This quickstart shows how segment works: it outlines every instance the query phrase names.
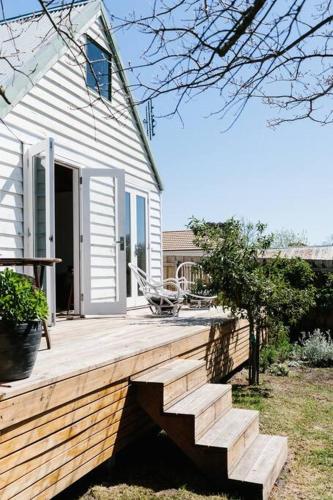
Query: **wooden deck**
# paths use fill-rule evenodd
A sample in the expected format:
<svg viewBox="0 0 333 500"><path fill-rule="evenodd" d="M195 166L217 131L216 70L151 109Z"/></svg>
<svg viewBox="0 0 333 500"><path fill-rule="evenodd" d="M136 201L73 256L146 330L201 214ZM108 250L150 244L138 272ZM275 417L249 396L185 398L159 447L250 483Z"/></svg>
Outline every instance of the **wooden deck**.
<svg viewBox="0 0 333 500"><path fill-rule="evenodd" d="M50 351L42 344L33 374L28 380L0 384L0 499L18 498L23 500L34 498L49 499L107 459L149 427L152 423L138 405L130 377L178 357L205 360L208 379L213 380L232 371L248 359L248 325L243 321L237 323L227 317L220 311L183 311L177 319L156 319L142 311L129 313L126 318L111 317L66 321L59 321L51 331L52 347Z"/></svg>

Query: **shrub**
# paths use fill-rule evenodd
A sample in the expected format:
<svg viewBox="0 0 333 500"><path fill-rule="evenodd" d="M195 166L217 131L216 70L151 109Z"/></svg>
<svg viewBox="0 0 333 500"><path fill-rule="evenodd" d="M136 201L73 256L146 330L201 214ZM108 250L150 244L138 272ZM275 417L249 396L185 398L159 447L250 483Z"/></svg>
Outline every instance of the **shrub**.
<svg viewBox="0 0 333 500"><path fill-rule="evenodd" d="M267 344L261 349L260 358L260 366L263 372L264 372L272 365L276 363L283 363L289 358L292 351L292 346L289 341L289 330L285 326L280 323L274 323L270 322L267 329L268 331L268 340Z"/></svg>
<svg viewBox="0 0 333 500"><path fill-rule="evenodd" d="M270 367L269 372L274 375L279 376L288 376L289 374L289 370L288 366L284 363L275 363Z"/></svg>
<svg viewBox="0 0 333 500"><path fill-rule="evenodd" d="M317 290L316 300L317 306L321 309L333 309L333 273L328 274L324 274L322 275L318 274L316 286Z"/></svg>
<svg viewBox="0 0 333 500"><path fill-rule="evenodd" d="M329 366L333 365L333 342L330 337L328 333L321 332L320 330L315 330L313 334L308 338L304 342L303 351L303 355L308 362L313 366Z"/></svg>
<svg viewBox="0 0 333 500"><path fill-rule="evenodd" d="M17 274L11 269L6 269L0 273L0 313L1 319L13 324L26 323L30 321L46 319L48 314L48 310L47 301L44 292L34 287L33 283L27 277Z"/></svg>

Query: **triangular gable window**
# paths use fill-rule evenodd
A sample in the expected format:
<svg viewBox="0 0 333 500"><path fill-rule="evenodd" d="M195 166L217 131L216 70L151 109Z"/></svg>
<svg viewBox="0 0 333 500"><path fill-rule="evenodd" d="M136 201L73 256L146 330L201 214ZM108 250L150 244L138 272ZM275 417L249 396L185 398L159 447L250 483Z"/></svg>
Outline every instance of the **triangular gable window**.
<svg viewBox="0 0 333 500"><path fill-rule="evenodd" d="M87 86L97 92L101 96L111 101L111 54L90 38L87 36L87 48L86 53L88 61L87 64Z"/></svg>

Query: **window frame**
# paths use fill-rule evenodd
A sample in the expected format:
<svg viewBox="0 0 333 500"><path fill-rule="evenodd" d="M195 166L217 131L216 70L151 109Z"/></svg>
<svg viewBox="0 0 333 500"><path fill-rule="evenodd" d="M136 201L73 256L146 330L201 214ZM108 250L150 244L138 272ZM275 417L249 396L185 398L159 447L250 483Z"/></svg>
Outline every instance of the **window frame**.
<svg viewBox="0 0 333 500"><path fill-rule="evenodd" d="M96 94L101 98L106 100L110 102L112 101L112 66L113 60L112 53L106 49L92 38L88 35L86 35L86 52L85 50L86 58L86 77L85 79L87 88L92 92ZM110 57L106 60L109 62L109 68L108 75L109 83L107 87L108 89L108 96L104 95L95 87L90 86L88 82L88 69L90 72L90 64L93 66L94 63L89 60L88 53L88 44L92 44L96 47L103 53ZM94 77L96 86L97 82L96 75L91 75Z"/></svg>

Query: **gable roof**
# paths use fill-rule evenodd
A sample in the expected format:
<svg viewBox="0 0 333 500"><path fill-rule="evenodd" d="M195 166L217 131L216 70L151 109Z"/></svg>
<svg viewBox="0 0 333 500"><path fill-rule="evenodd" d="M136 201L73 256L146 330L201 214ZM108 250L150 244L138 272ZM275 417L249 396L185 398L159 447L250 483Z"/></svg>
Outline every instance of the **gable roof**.
<svg viewBox="0 0 333 500"><path fill-rule="evenodd" d="M193 241L194 237L192 230L179 230L177 231L164 231L162 236L163 240L163 252L180 251L194 251L201 252L201 250L195 245Z"/></svg>
<svg viewBox="0 0 333 500"><path fill-rule="evenodd" d="M65 32L70 32L71 36L76 39L85 32L90 24L97 18L101 17L119 75L121 79L130 104L130 107L141 137L159 189L163 191L163 186L140 118L133 99L114 38L112 34L108 15L101 0L83 0L50 11L51 20L42 11L15 18L0 21L0 45L1 49L0 68L0 119L4 118L10 111L63 55L68 49L66 42L53 28L53 22Z"/></svg>

